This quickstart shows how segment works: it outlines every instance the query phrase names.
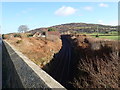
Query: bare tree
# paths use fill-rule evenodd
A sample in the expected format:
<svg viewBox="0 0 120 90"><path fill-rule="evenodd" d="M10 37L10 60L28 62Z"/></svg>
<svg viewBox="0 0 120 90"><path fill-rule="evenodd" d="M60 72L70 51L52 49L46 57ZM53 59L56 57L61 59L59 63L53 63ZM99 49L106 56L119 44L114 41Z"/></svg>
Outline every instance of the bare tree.
<svg viewBox="0 0 120 90"><path fill-rule="evenodd" d="M29 30L29 29L27 25L21 25L20 27L19 25L18 32L23 33Z"/></svg>

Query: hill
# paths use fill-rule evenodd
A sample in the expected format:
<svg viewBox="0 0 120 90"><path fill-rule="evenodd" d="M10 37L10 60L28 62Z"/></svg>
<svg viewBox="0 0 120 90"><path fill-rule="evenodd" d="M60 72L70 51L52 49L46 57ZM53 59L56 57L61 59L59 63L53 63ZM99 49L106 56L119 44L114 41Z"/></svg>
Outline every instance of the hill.
<svg viewBox="0 0 120 90"><path fill-rule="evenodd" d="M106 33L112 31L117 31L117 26L104 25L98 24L94 24L80 23L69 23L65 24L57 25L45 28L39 28L32 30L28 31L31 33L40 32L45 31L49 28L53 28L61 33L68 31L72 32L70 33L79 32L83 32L94 33L92 32Z"/></svg>

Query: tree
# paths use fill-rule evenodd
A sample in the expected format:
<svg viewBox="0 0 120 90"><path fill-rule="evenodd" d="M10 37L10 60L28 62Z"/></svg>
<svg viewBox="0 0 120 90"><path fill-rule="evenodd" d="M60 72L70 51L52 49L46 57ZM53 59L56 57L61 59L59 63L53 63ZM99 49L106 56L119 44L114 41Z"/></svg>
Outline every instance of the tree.
<svg viewBox="0 0 120 90"><path fill-rule="evenodd" d="M18 27L18 32L23 33L28 31L29 29L27 25L22 25Z"/></svg>

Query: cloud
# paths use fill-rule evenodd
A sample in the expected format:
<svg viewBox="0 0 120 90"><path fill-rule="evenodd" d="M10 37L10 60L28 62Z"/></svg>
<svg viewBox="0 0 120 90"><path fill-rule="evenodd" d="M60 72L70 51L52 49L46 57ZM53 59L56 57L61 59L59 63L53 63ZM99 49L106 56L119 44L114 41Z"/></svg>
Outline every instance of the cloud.
<svg viewBox="0 0 120 90"><path fill-rule="evenodd" d="M79 14L78 16L83 16L83 14Z"/></svg>
<svg viewBox="0 0 120 90"><path fill-rule="evenodd" d="M99 6L102 7L108 7L108 4L100 3Z"/></svg>
<svg viewBox="0 0 120 90"><path fill-rule="evenodd" d="M98 23L103 24L103 20L98 20Z"/></svg>
<svg viewBox="0 0 120 90"><path fill-rule="evenodd" d="M93 7L89 6L87 6L83 8L86 10L91 11L93 10Z"/></svg>
<svg viewBox="0 0 120 90"><path fill-rule="evenodd" d="M71 7L62 6L62 7L55 11L55 15L62 16L68 16L74 14L77 10L75 8Z"/></svg>

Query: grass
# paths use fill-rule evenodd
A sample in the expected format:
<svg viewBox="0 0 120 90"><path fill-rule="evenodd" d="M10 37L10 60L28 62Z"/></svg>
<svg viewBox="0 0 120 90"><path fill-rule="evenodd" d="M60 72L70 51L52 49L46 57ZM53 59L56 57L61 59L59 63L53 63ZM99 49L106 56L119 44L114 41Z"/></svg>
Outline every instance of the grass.
<svg viewBox="0 0 120 90"><path fill-rule="evenodd" d="M119 38L120 37L116 35L118 35L118 32L116 31L112 31L114 32L109 32L108 34L100 33L83 33L81 34L91 35L93 37L97 37L93 35L103 35L98 37L99 38L103 38L107 39L118 40ZM106 35L110 35L111 36L106 36Z"/></svg>
<svg viewBox="0 0 120 90"><path fill-rule="evenodd" d="M109 39L118 40L118 36L100 36L100 38L104 38Z"/></svg>
<svg viewBox="0 0 120 90"><path fill-rule="evenodd" d="M82 33L80 34L92 35L118 35L118 32L114 31L116 32L103 33L96 33L98 32L90 33Z"/></svg>
<svg viewBox="0 0 120 90"><path fill-rule="evenodd" d="M103 38L107 39L118 40L118 36L100 36L97 38ZM95 37L95 36L94 35L94 37Z"/></svg>
<svg viewBox="0 0 120 90"><path fill-rule="evenodd" d="M81 34L92 35L105 35L107 34L99 33L83 33Z"/></svg>

